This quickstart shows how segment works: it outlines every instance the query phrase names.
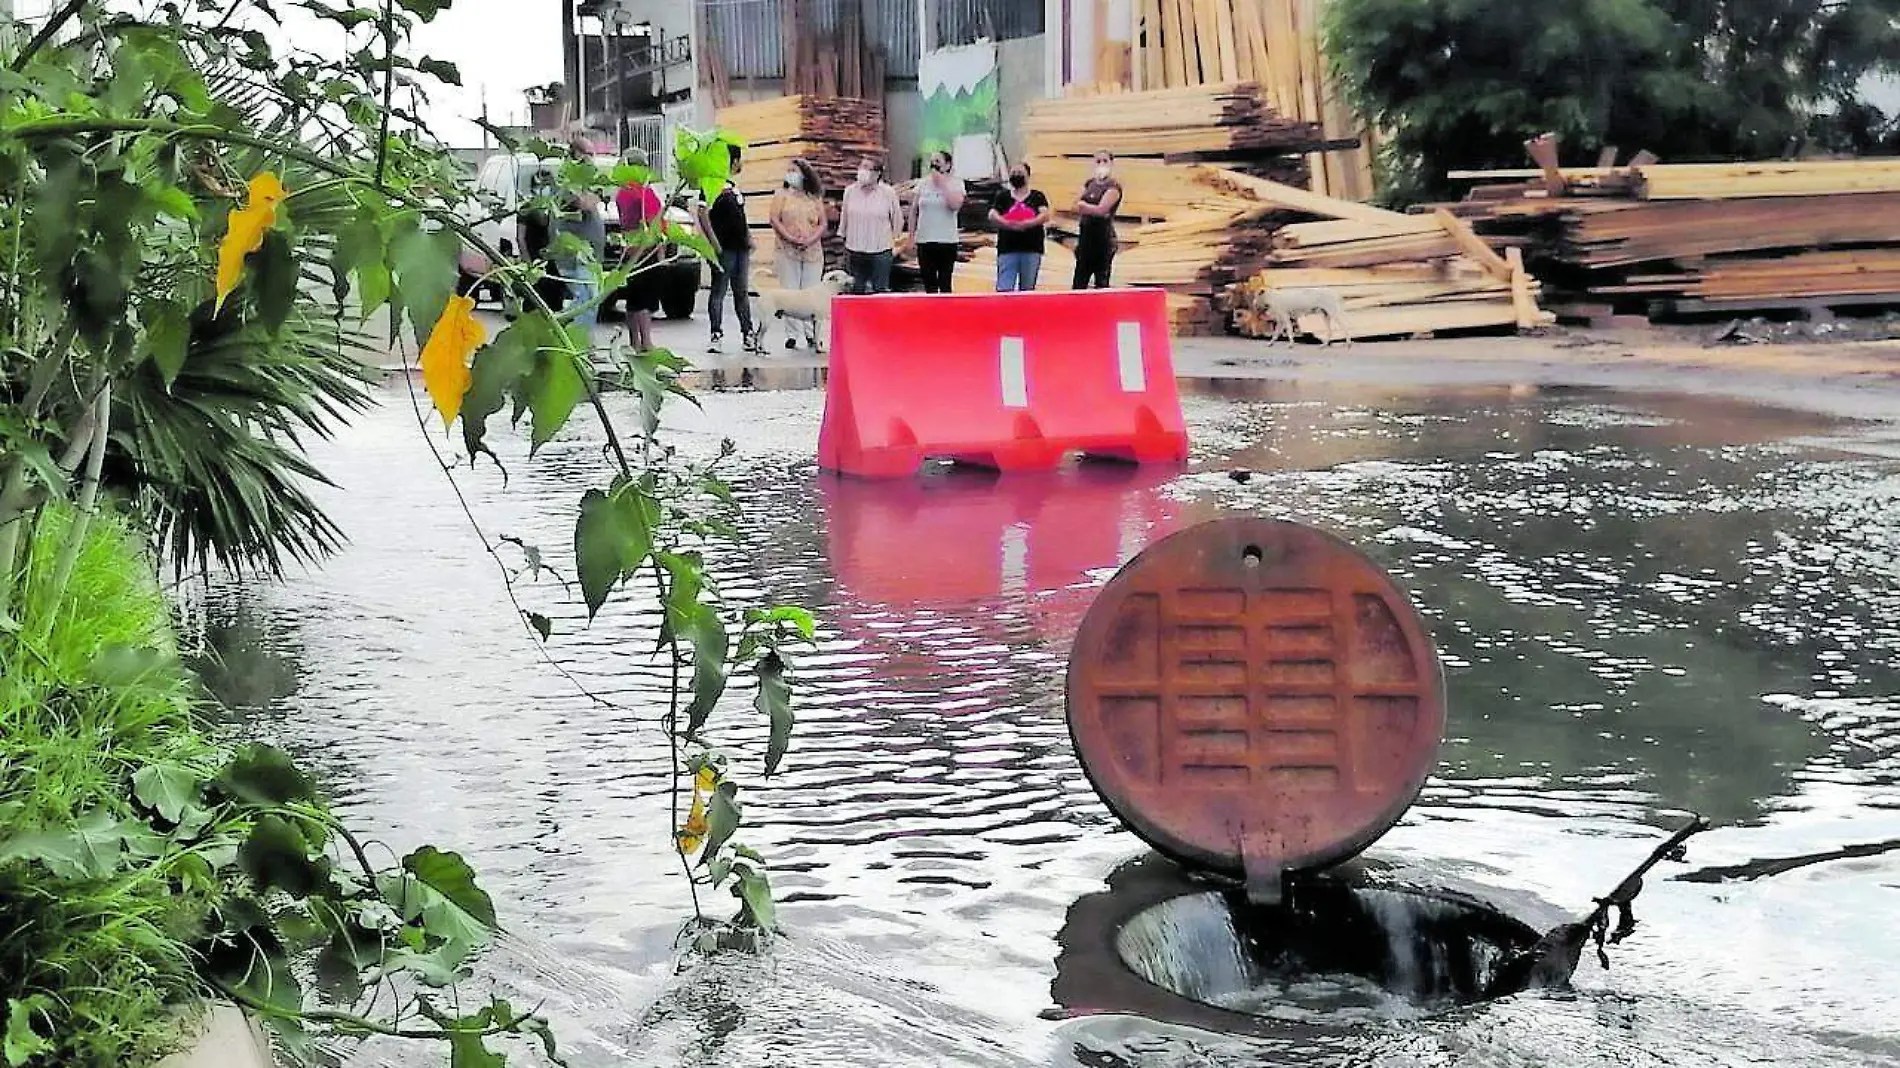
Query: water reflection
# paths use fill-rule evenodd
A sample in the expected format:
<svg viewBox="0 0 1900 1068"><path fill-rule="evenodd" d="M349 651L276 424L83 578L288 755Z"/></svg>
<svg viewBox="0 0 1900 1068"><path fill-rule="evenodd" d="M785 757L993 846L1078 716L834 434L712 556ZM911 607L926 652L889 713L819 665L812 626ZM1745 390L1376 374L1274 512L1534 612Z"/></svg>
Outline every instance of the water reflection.
<svg viewBox="0 0 1900 1068"><path fill-rule="evenodd" d="M746 545L709 561L729 595L811 605L820 619L820 647L798 660L799 734L783 774L748 791L749 836L771 859L793 933L763 965L720 962L674 977L668 950L684 904L664 851L664 752L651 728L664 677L651 660L654 605L618 601L595 622L554 582L524 589L526 605L556 620L548 648L612 706L593 705L544 667L419 444L405 400L372 413L317 457L344 489L323 495L354 542L329 566L280 586L217 583L209 602L233 691L263 729L318 763L351 819L379 828L397 848L428 840L467 846L517 933L494 960L523 1003L545 1001L585 1064L701 1064L713 1049L728 1065L1393 1063L1397 1064L1878 1063L1895 1057L1890 965L1900 940L1864 918L1892 909L1895 854L1877 853L1739 884L1672 882L1685 872L1900 838L1900 465L1810 443L1855 429L1751 409L1577 393L1189 395L1184 402L1197 445L1189 471L1083 467L1045 479L836 483L812 466L821 395L759 388L756 377L678 414L676 441L697 456L733 437ZM1396 572L1431 621L1451 682L1450 734L1439 776L1381 849L1505 891L1579 908L1614 884L1624 850L1640 858L1665 812L1695 807L1727 824L1653 879L1628 962L1572 1000L1517 999L1465 1015L1289 1046L1241 1045L1141 1021L1041 1022L1063 915L1140 845L1113 823L1076 768L1062 717L1062 672L1075 623L1093 590L1140 546L1181 524L1232 510L1302 519L1342 534ZM523 441L497 436L511 484L487 469L456 476L492 535L514 534L560 561L581 489L606 479L598 438L579 424L528 465ZM742 681L714 716L722 746L755 766L766 736ZM248 676L243 647L272 652ZM370 1051L362 1064L402 1063L400 1054Z"/></svg>

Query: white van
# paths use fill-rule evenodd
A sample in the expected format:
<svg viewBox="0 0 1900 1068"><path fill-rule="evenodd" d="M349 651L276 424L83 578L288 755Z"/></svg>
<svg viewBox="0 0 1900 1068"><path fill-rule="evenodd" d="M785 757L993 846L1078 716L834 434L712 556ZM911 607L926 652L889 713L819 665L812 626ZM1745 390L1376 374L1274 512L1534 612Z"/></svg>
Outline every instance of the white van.
<svg viewBox="0 0 1900 1068"><path fill-rule="evenodd" d="M465 219L486 245L510 256L520 255L518 206L531 199L536 174L555 174L564 163L562 159L544 159L529 153L501 154L486 159L477 173L476 187L494 203L473 200L465 209ZM666 268L661 291L661 308L668 318L685 318L691 315L702 275L700 264L691 258ZM460 257L460 293L470 293L477 279L493 266L479 250L465 246ZM619 213L611 196L602 205L609 238L609 258L621 255ZM673 205L667 209L667 222L693 228L694 218L683 206ZM610 170L620 162L612 155L596 155L593 161L604 170ZM602 303L605 310L624 300L625 293L615 293Z"/></svg>

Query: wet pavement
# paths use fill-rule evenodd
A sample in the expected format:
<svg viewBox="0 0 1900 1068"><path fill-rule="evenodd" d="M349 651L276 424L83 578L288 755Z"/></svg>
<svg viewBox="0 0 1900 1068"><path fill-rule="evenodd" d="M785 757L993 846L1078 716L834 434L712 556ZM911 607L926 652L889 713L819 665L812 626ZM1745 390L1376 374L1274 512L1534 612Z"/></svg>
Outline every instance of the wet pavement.
<svg viewBox="0 0 1900 1068"><path fill-rule="evenodd" d="M594 622L551 581L523 590L525 605L556 620L549 651L615 708L592 704L544 664L421 439L405 386L316 455L340 488L323 496L353 543L321 569L277 585L215 582L206 605L225 664L211 674L244 728L289 745L320 772L347 817L401 851L425 840L467 851L511 929L487 963L517 999L543 1001L578 1065L1900 1064L1900 999L1891 980L1900 842L1900 476L1887 428L1726 402L1582 389L1442 388L1406 391L1344 383L1219 380L1188 387L1195 456L1187 472L1092 467L997 482L978 475L874 486L827 479L811 463L823 396L809 387L815 371L707 375L703 413L678 406L675 441L707 455L728 435L747 544L712 561L728 597L805 604L819 615L820 648L797 661L798 734L782 775L748 793L749 840L770 858L788 932L764 958L728 957L675 972L672 943L687 907L667 843L653 604L621 597ZM1691 809L1719 824L1649 878L1636 931L1606 974L1586 961L1576 991L1243 1039L1129 1017L1045 1021L1064 922L1141 844L1111 819L1076 766L1061 710L1067 647L1095 589L1147 541L1195 520L1238 511L1311 521L1360 545L1414 593L1448 666L1450 726L1437 775L1373 855L1422 879L1473 885L1514 913L1546 919L1602 895ZM579 493L608 478L596 432L578 425L529 464L523 441L506 441L507 487L491 467L455 475L487 533L537 544L564 570ZM714 715L719 741L756 762L766 734L742 687ZM1847 848L1861 853L1749 879L1726 869ZM369 1048L358 1064L401 1064L415 1052Z"/></svg>

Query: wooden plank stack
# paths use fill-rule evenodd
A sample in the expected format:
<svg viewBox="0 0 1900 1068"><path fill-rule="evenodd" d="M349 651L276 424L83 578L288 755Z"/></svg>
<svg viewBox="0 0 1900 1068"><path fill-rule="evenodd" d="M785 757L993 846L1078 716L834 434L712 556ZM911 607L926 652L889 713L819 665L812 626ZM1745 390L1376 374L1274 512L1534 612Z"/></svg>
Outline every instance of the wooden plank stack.
<svg viewBox="0 0 1900 1068"><path fill-rule="evenodd" d="M1345 314L1336 339L1361 339L1482 328L1536 329L1555 320L1536 306L1538 292L1515 249L1500 256L1472 231L1468 223L1445 210L1429 215L1405 215L1346 201L1329 202L1310 193L1297 196L1268 188L1259 192L1323 219L1280 227L1265 268L1227 291L1225 304L1239 333L1258 337L1271 336L1277 326L1265 312L1261 297L1271 289L1330 289L1338 295ZM1326 337L1324 321L1308 315L1296 324L1300 331Z"/></svg>
<svg viewBox="0 0 1900 1068"><path fill-rule="evenodd" d="M1318 124L1328 142L1358 142L1313 153L1309 160L1314 190L1341 198L1363 200L1373 194L1372 146L1367 125L1347 107L1327 69L1319 47L1321 0L1131 0L1127 88L1138 91L1249 82L1259 84L1268 108L1295 121ZM1086 91L1097 92L1119 86L1119 65L1111 63L1106 73L1098 63L1097 83ZM1092 0L1103 7L1109 0Z"/></svg>
<svg viewBox="0 0 1900 1068"><path fill-rule="evenodd" d="M1453 176L1482 181L1467 200L1450 207L1495 240L1522 247L1531 264L1580 318L1597 318L1624 311L1660 317L1713 313L1764 312L1818 314L1843 305L1900 305L1900 160L1884 159L1557 168L1552 144L1531 143L1544 166L1524 171L1455 172Z"/></svg>
<svg viewBox="0 0 1900 1068"><path fill-rule="evenodd" d="M1119 155L1155 157L1194 154L1264 153L1279 155L1305 150L1324 142L1319 123L1290 119L1268 104L1259 84L1232 83L1148 92L1055 98L1030 103L1022 127L1038 155L1088 157L1110 140Z"/></svg>
<svg viewBox="0 0 1900 1068"><path fill-rule="evenodd" d="M836 207L845 185L854 180L859 161L866 155L883 157L884 110L881 102L850 97L797 95L773 98L722 109L717 113L716 126L746 141L745 164L737 184L746 197L746 213L754 236L753 271L761 280L775 283L773 264L776 238L770 227L770 203L793 159L804 159L818 171L831 206L834 232L826 244L828 266L842 264L842 243L835 233Z"/></svg>
<svg viewBox="0 0 1900 1068"><path fill-rule="evenodd" d="M860 159L867 155L883 157L884 110L881 102L850 97L797 95L767 99L719 110L715 125L746 141L745 167L739 184L744 192L771 192L778 187L789 163L801 157L814 167L829 190L835 192L853 180Z"/></svg>

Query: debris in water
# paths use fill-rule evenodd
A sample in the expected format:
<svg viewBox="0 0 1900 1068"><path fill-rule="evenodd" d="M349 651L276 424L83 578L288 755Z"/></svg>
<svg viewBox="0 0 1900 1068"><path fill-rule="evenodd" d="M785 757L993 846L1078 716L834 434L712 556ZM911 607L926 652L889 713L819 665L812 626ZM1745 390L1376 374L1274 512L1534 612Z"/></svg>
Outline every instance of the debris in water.
<svg viewBox="0 0 1900 1068"><path fill-rule="evenodd" d="M1638 926L1631 906L1643 887L1643 876L1665 859L1681 859L1685 840L1710 826L1707 820L1697 815L1655 850L1605 897L1597 898L1595 907L1583 920L1559 925L1548 932L1533 947L1502 965L1485 997L1497 998L1536 988L1560 988L1568 985L1579 963L1584 946L1594 939L1600 965L1607 969L1609 964L1606 946L1622 942ZM1612 911L1617 919L1614 929L1609 925Z"/></svg>

